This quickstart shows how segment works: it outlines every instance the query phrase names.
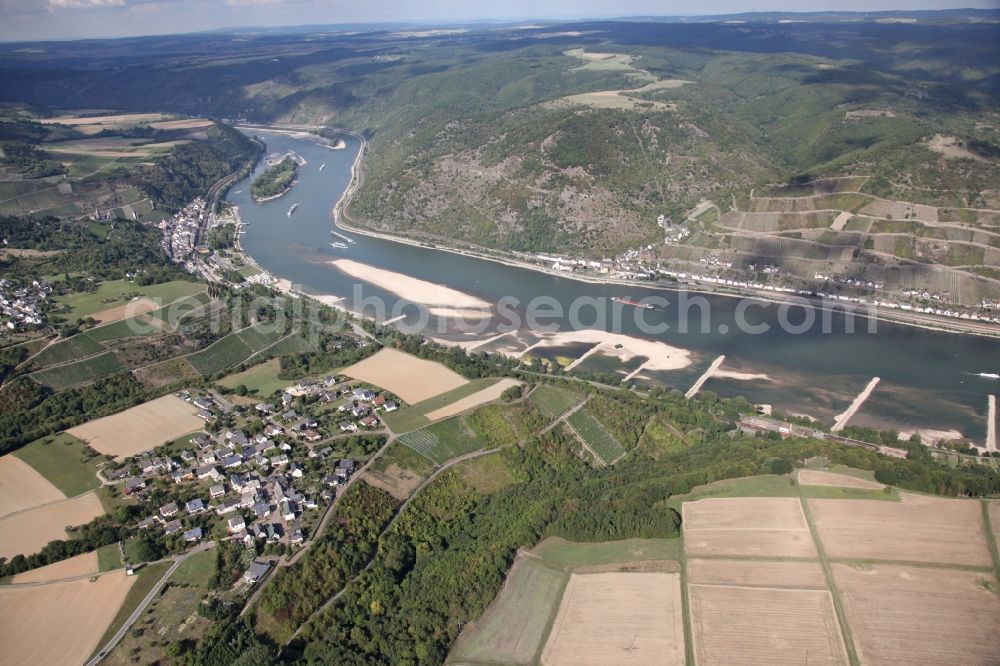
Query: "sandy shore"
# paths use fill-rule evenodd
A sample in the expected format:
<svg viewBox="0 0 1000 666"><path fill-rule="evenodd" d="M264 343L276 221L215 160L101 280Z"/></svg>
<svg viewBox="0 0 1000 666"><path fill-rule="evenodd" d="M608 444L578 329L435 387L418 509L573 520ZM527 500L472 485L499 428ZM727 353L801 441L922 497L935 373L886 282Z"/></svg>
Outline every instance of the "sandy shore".
<svg viewBox="0 0 1000 666"><path fill-rule="evenodd" d="M712 373L712 377L745 381L771 381L771 377L765 373L748 373L722 369L719 369Z"/></svg>
<svg viewBox="0 0 1000 666"><path fill-rule="evenodd" d="M379 268L348 259L337 259L328 263L349 276L376 286L409 301L430 306L441 306L458 310L489 310L491 304L479 298L446 286L429 282L400 273Z"/></svg>
<svg viewBox="0 0 1000 666"><path fill-rule="evenodd" d="M944 441L952 441L964 438L962 433L955 429L944 430L925 428L916 428L918 429L899 430L899 440L906 441L914 434L919 434L923 444L932 444Z"/></svg>
<svg viewBox="0 0 1000 666"><path fill-rule="evenodd" d="M485 319L491 317L491 312L487 310L481 310L465 308L429 307L428 309L429 313L437 317L454 318L459 318L471 321Z"/></svg>
<svg viewBox="0 0 1000 666"><path fill-rule="evenodd" d="M663 343L595 329L585 329L577 331L563 331L552 333L536 333L541 339L520 353L519 357L536 348L543 347L561 346L578 343L600 344L603 352L616 357L625 363L638 356L649 359L644 363L644 369L656 371L668 371L686 368L692 363L692 354L688 350Z"/></svg>

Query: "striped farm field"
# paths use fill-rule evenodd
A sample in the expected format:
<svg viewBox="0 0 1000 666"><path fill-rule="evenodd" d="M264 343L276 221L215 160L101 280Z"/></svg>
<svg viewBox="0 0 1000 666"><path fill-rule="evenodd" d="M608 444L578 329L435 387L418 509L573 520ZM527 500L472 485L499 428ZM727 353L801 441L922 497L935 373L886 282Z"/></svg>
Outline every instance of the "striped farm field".
<svg viewBox="0 0 1000 666"><path fill-rule="evenodd" d="M399 440L434 462L440 464L458 456L485 448L483 441L479 438L464 416L458 416L434 424L428 427L400 436Z"/></svg>
<svg viewBox="0 0 1000 666"><path fill-rule="evenodd" d="M45 366L72 361L105 351L104 347L86 334L78 334L48 346L35 357L34 362L40 366Z"/></svg>
<svg viewBox="0 0 1000 666"><path fill-rule="evenodd" d="M581 409L568 417L567 422L586 443L605 463L610 464L625 453L625 449L614 437L610 435L598 421L583 409Z"/></svg>
<svg viewBox="0 0 1000 666"><path fill-rule="evenodd" d="M125 369L112 352L105 353L73 363L50 367L36 372L29 375L37 382L58 391L83 385L116 373Z"/></svg>
<svg viewBox="0 0 1000 666"><path fill-rule="evenodd" d="M719 585L688 584L692 622L692 635L697 663L702 666L733 663L837 665L849 663L831 595L827 590L756 588Z"/></svg>
<svg viewBox="0 0 1000 666"><path fill-rule="evenodd" d="M271 330L263 331L256 327L251 327L240 331L236 334L255 352L259 351L280 340L286 333L281 330Z"/></svg>
<svg viewBox="0 0 1000 666"><path fill-rule="evenodd" d="M432 459L430 454L439 443L439 439L433 434L423 429L404 434L399 437L400 442L428 458Z"/></svg>
<svg viewBox="0 0 1000 666"><path fill-rule="evenodd" d="M582 397L569 391L543 384L534 389L529 396L529 400L540 408L545 415L551 418L555 418L580 402Z"/></svg>
<svg viewBox="0 0 1000 666"><path fill-rule="evenodd" d="M532 664L543 643L548 626L554 618L560 597L568 579L568 575L547 566L538 560L526 557L518 557L509 573L503 588L480 618L465 628L449 656L450 663L490 663L518 665Z"/></svg>
<svg viewBox="0 0 1000 666"><path fill-rule="evenodd" d="M202 350L186 357L193 367L204 376L210 376L236 365L252 355L254 351L235 333L231 333Z"/></svg>

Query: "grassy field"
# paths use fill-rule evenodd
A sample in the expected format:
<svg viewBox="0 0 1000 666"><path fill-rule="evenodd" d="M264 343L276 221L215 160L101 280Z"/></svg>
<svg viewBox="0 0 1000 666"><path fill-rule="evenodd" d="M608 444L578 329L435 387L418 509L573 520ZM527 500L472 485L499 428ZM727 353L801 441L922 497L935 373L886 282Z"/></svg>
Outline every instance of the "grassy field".
<svg viewBox="0 0 1000 666"><path fill-rule="evenodd" d="M555 418L583 400L582 396L564 389L558 388L543 384L532 391L528 399L542 410L545 415L551 418Z"/></svg>
<svg viewBox="0 0 1000 666"><path fill-rule="evenodd" d="M682 558L683 550L681 538L665 539L630 539L618 541L594 543L581 543L568 541L557 537L550 537L537 545L531 552L536 555L553 564L565 567L590 566L652 560L676 560Z"/></svg>
<svg viewBox="0 0 1000 666"><path fill-rule="evenodd" d="M77 438L65 432L52 437L46 437L35 441L17 450L14 454L41 474L68 497L74 497L99 487L100 483L96 476L96 462L102 458L92 456L90 450Z"/></svg>
<svg viewBox="0 0 1000 666"><path fill-rule="evenodd" d="M486 495L496 492L519 481L506 462L502 451L460 462L454 468L455 473L467 484L473 488L479 493Z"/></svg>
<svg viewBox="0 0 1000 666"><path fill-rule="evenodd" d="M802 496L814 499L874 499L892 501L899 501L900 496L896 488L889 491L813 486L799 486L790 475L761 475L723 480L694 488L690 493L669 498L666 503L679 511L683 502L716 497L793 497ZM867 478L862 470L852 470L853 475L863 478ZM847 468L838 468L837 473L846 474Z"/></svg>
<svg viewBox="0 0 1000 666"><path fill-rule="evenodd" d="M259 398L266 398L294 383L292 380L282 380L277 377L280 367L279 359L272 359L238 373L226 377L216 382L221 386L232 389L242 384L247 388L250 393Z"/></svg>
<svg viewBox="0 0 1000 666"><path fill-rule="evenodd" d="M190 364L203 376L213 375L239 363L251 355L253 351L237 334L233 333L224 337L202 350L186 357Z"/></svg>
<svg viewBox="0 0 1000 666"><path fill-rule="evenodd" d="M99 311L125 304L134 297L139 296L154 299L165 305L186 296L190 296L205 290L205 284L176 280L154 285L140 286L125 280L103 281L94 292L81 292L58 297L54 300L67 306L69 312L59 313L71 317L85 317Z"/></svg>
<svg viewBox="0 0 1000 666"><path fill-rule="evenodd" d="M110 351L96 356L73 363L49 368L38 371L30 375L35 381L57 391L66 389L92 382L103 377L122 371L124 367Z"/></svg>
<svg viewBox="0 0 1000 666"><path fill-rule="evenodd" d="M408 445L398 442L387 449L386 453L374 462L372 468L377 471L383 472L391 465L395 465L400 468L410 470L419 475L425 477L432 473L436 466L427 457Z"/></svg>
<svg viewBox="0 0 1000 666"><path fill-rule="evenodd" d="M456 401L474 394L496 383L499 378L479 378L457 388L412 405L394 412L387 413L383 417L386 423L394 432L401 433L409 432L429 425L431 422L425 415L450 404Z"/></svg>
<svg viewBox="0 0 1000 666"><path fill-rule="evenodd" d="M196 554L188 558L174 573L170 579L170 583L198 586L207 588L209 581L216 571L216 553L212 548Z"/></svg>
<svg viewBox="0 0 1000 666"><path fill-rule="evenodd" d="M102 547L97 550L98 564L98 570L102 572L122 568L122 563L117 542Z"/></svg>
<svg viewBox="0 0 1000 666"><path fill-rule="evenodd" d="M105 351L104 347L86 334L79 334L48 346L33 359L38 366L44 366L71 361L96 354Z"/></svg>
<svg viewBox="0 0 1000 666"><path fill-rule="evenodd" d="M569 576L531 558L523 557L517 560L509 573L503 588L480 618L474 623L467 626L457 641L449 656L449 663L481 663L530 664L535 662L554 618Z"/></svg>
<svg viewBox="0 0 1000 666"><path fill-rule="evenodd" d="M570 416L567 421L592 450L608 465L625 453L625 450L619 442L607 432L601 424L583 408Z"/></svg>

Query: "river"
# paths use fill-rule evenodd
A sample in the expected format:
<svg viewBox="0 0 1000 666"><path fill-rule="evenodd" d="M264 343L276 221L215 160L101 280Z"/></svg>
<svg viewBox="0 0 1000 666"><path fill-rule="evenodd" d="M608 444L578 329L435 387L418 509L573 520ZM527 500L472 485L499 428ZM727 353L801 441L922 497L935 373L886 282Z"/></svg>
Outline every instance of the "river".
<svg viewBox="0 0 1000 666"><path fill-rule="evenodd" d="M756 300L745 316L751 324L767 324L767 333L742 333L737 325L741 299L723 296L702 296L709 307L709 327L691 326L688 333L679 331L682 294L675 291L585 282L444 251L343 232L355 241L346 248L333 247L332 206L347 188L361 140L346 136L347 149L335 150L297 135L247 130L265 140L269 154L293 150L307 160L289 194L258 205L250 198L250 180L265 167L263 160L252 175L232 187L227 199L238 206L247 231L242 238L243 249L266 271L291 281L304 292L344 297L343 306L357 310L357 285L365 297L377 297L395 304L397 295L351 277L327 262L346 259L455 289L492 304L514 297L519 304L510 310L524 316L524 305L544 294L567 313L575 301L597 297L666 298L670 305L642 312L631 306L607 303L610 311L622 314L620 333L634 339L661 342L688 351L693 362L680 370L641 369L636 380L661 383L685 391L719 355L726 355L724 370L763 376L752 379L710 377L703 388L724 396L743 395L753 402L770 404L783 411L810 415L831 424L875 375L882 380L850 423L911 430L956 431L981 445L986 435L987 395L1000 392L1000 382L977 375L1000 371L1000 341L983 337L955 335L878 320L876 332L869 332L866 319L857 319L854 333L847 332L843 315L835 314L830 321L831 332L823 332L822 317L801 333L781 329L779 316L786 314L793 325L803 321L803 311ZM581 362L580 369L633 372L644 359L620 360L611 344ZM476 336L464 335L432 317L427 323L433 337L461 343L492 337L501 318L484 321L486 328ZM540 339L526 328L478 349L516 353ZM581 342L535 349L533 353L553 360L577 358L594 344ZM592 309L582 308L581 320L607 330L611 323L597 321ZM634 320L638 313L648 325L669 325L669 330L650 333ZM421 323L415 307L410 307L400 325ZM567 328L567 317L546 318ZM291 217L287 213L292 204L301 202Z"/></svg>

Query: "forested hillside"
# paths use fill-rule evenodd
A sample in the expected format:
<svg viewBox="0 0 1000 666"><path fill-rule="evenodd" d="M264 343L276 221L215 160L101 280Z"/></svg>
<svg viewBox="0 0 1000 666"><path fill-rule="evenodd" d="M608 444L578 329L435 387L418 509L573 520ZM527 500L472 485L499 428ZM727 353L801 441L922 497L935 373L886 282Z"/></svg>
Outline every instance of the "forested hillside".
<svg viewBox="0 0 1000 666"><path fill-rule="evenodd" d="M348 213L355 224L408 234L464 240L509 250L576 250L597 255L662 239L658 216L679 220L705 198L724 211L742 209L750 192L770 184L843 174L870 175L864 193L939 206L994 207L989 191L998 176L995 158L1000 136L992 111L997 106L997 27L961 12L922 14L918 23L883 23L830 14L809 23L778 23L778 16L760 15L741 23L597 22L425 35L405 31L343 34L246 34L234 42L219 35L187 36L172 42L153 40L158 56L108 71L102 66L135 48L126 42L99 41L70 53L59 45L45 46L45 56L11 52L0 70L7 99L39 104L97 106L241 117L260 122L320 123L369 133L364 182ZM878 252L895 251L875 242ZM229 60L238 45L240 60Z"/></svg>

